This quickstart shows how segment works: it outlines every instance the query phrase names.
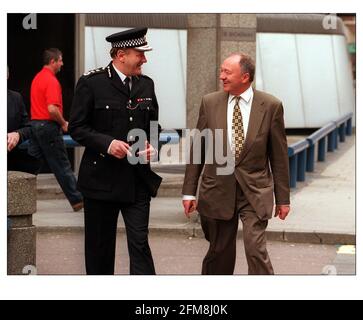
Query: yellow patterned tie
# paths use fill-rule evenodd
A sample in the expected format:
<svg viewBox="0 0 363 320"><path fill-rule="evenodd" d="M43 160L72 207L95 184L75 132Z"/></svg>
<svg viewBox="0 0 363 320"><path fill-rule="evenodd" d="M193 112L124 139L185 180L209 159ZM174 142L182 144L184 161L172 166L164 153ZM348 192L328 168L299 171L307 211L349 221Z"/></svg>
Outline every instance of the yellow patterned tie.
<svg viewBox="0 0 363 320"><path fill-rule="evenodd" d="M232 128L232 151L236 160L242 152L245 137L244 134L243 120L239 105L239 102L241 98L240 96L236 96L234 97L235 101L235 104L233 113Z"/></svg>

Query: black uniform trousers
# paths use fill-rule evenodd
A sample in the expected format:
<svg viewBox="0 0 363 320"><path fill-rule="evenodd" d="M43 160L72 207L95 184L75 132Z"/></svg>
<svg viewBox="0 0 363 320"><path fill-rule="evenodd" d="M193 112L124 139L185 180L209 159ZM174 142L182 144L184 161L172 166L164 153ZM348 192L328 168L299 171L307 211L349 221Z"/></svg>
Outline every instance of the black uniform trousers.
<svg viewBox="0 0 363 320"><path fill-rule="evenodd" d="M260 220L252 206L248 202L241 189L237 183L235 210L235 214L231 220L224 220L212 219L201 215L201 223L206 239L210 244L209 249L203 261L202 270L202 275L232 275L234 271L236 259L236 244L239 218L243 223L243 238L249 275L273 275L274 272L266 246L267 242L265 231L268 225L268 220Z"/></svg>
<svg viewBox="0 0 363 320"><path fill-rule="evenodd" d="M150 206L150 202L151 198L147 189L140 182L136 186L136 194L134 203L123 203L97 200L84 197L85 226L85 255L86 271L88 275L114 275L117 223L120 210L125 223L128 248L130 260L130 274L135 275L155 275L155 270L152 256L148 241L148 230Z"/></svg>

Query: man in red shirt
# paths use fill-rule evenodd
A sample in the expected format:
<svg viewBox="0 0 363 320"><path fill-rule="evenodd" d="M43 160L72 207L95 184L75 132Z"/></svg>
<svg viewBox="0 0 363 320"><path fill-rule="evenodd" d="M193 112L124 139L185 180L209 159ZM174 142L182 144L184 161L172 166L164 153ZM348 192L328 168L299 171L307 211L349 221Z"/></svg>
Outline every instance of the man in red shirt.
<svg viewBox="0 0 363 320"><path fill-rule="evenodd" d="M63 140L62 132L68 132L68 122L64 119L63 114L62 93L61 86L55 75L58 73L63 65L62 53L59 49L51 48L44 51L43 56L44 67L34 78L31 85L31 121L34 134L30 144L30 153L39 158L43 157L54 174L63 191L75 212L83 208L83 201L82 196L76 187L76 179L73 172L68 158Z"/></svg>

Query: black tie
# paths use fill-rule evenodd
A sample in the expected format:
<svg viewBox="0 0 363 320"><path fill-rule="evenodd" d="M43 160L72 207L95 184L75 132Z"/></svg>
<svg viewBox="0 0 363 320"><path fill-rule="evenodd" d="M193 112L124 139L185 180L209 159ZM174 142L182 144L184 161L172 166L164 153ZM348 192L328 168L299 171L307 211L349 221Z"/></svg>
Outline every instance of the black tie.
<svg viewBox="0 0 363 320"><path fill-rule="evenodd" d="M130 80L132 80L128 77L126 77L124 81L124 83L126 87L129 97L130 95Z"/></svg>

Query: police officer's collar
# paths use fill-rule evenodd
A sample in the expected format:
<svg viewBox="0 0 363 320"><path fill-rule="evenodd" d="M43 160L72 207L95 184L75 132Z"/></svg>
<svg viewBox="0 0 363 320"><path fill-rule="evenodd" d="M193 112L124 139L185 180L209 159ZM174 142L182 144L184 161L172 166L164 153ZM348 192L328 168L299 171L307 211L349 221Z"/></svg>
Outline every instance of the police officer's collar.
<svg viewBox="0 0 363 320"><path fill-rule="evenodd" d="M122 73L121 71L116 68L112 62L110 62L110 63L106 68L108 73L108 77L111 78L112 78L112 74L111 69L114 69L115 73L119 76L122 82L124 82L124 81L127 76ZM132 76L131 79L135 79L135 77L137 81L139 78L139 76Z"/></svg>
<svg viewBox="0 0 363 320"><path fill-rule="evenodd" d="M127 76L122 73L122 72L118 70L114 64L112 62L112 66L120 78L123 83L124 81L125 80Z"/></svg>

